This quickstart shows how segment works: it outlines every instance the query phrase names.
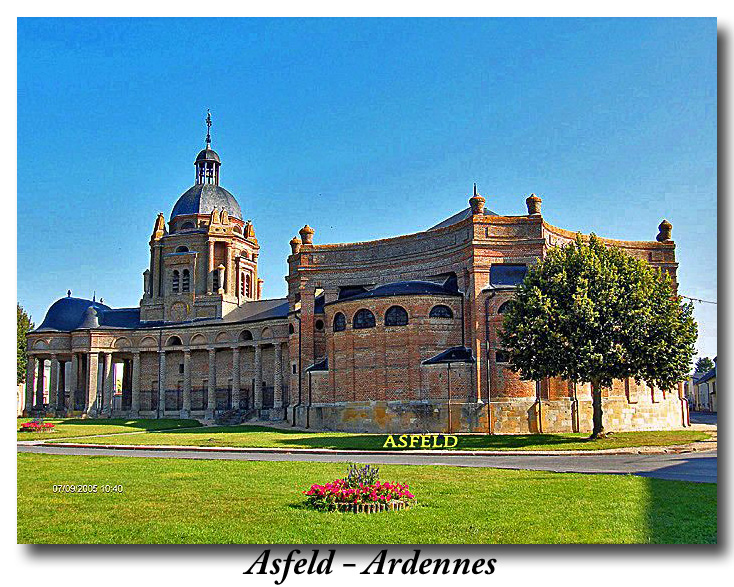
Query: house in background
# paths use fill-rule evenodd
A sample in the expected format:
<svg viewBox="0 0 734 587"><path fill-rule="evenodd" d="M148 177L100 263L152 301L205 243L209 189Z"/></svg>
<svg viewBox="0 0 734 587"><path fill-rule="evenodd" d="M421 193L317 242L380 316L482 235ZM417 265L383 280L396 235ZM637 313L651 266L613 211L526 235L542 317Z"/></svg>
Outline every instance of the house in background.
<svg viewBox="0 0 734 587"><path fill-rule="evenodd" d="M717 390L716 386L717 372L717 357L714 359L715 367L698 378L693 380L693 389L694 409L700 411L706 411L717 412Z"/></svg>

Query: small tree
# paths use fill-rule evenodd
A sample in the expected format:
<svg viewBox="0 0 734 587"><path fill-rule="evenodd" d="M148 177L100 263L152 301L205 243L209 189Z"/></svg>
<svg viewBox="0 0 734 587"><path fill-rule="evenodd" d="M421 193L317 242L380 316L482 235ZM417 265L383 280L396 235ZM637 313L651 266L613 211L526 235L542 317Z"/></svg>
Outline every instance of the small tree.
<svg viewBox="0 0 734 587"><path fill-rule="evenodd" d="M699 358L695 365L695 372L706 373L715 367L714 362L708 357Z"/></svg>
<svg viewBox="0 0 734 587"><path fill-rule="evenodd" d="M27 359L26 345L27 343L27 333L33 329L34 325L30 318L21 305L17 303L17 384L24 383L26 377Z"/></svg>
<svg viewBox="0 0 734 587"><path fill-rule="evenodd" d="M541 262L530 268L523 283L518 287L515 301L504 315L501 341L509 353L511 364L524 380L538 380L548 377L560 377L575 383L590 383L592 388L593 420L592 439L604 435L601 388L611 386L614 379L635 378L668 389L685 378L691 365L697 333L692 304L681 303L671 277L615 248L607 248L593 233L586 244L579 234L574 242L551 250Z"/></svg>

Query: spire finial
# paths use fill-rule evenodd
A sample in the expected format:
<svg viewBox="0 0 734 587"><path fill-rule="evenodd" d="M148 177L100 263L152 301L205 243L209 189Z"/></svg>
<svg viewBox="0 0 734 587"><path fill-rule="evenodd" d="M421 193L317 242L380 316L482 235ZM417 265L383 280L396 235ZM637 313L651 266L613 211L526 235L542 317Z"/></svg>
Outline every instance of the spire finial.
<svg viewBox="0 0 734 587"><path fill-rule="evenodd" d="M93 302L96 302L96 291L95 289L93 296Z"/></svg>
<svg viewBox="0 0 734 587"><path fill-rule="evenodd" d="M212 123L210 111L211 110L207 109L206 125L207 125L206 147L208 150L211 146L211 140L210 131Z"/></svg>
<svg viewBox="0 0 734 587"><path fill-rule="evenodd" d="M477 186L476 181L473 185L473 196L477 196Z"/></svg>
<svg viewBox="0 0 734 587"><path fill-rule="evenodd" d="M68 290L67 291L67 297L71 297L72 293L70 289Z"/></svg>

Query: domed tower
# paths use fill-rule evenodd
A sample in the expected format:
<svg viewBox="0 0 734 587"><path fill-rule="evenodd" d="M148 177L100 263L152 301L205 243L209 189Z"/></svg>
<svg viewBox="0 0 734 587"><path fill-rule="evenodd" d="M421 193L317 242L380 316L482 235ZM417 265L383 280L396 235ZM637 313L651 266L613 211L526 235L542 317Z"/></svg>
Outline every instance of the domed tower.
<svg viewBox="0 0 734 587"><path fill-rule="evenodd" d="M160 213L156 220L150 242L151 257L150 266L144 273L144 293L141 302L141 319L147 321L181 322L201 318L221 318L248 301L258 299L261 288L257 272L258 244L252 223L244 221L240 205L231 193L219 185L221 161L218 155L211 147L211 117L208 112L206 143L195 159L195 184L182 194L173 207L167 229L164 215Z"/></svg>

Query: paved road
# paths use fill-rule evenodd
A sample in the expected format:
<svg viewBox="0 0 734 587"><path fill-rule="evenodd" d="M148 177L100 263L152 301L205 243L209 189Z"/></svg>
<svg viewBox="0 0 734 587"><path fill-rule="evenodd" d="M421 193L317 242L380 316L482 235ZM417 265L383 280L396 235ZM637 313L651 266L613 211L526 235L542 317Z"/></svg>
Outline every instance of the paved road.
<svg viewBox="0 0 734 587"><path fill-rule="evenodd" d="M577 455L557 456L510 455L504 456L486 456L414 454L377 455L353 454L312 454L261 452L209 452L181 450L174 451L153 449L137 450L18 445L18 452L70 455L86 455L161 458L243 460L266 461L355 462L375 464L434 465L540 470L563 472L631 474L649 477L700 482L717 482L717 450L674 454Z"/></svg>

